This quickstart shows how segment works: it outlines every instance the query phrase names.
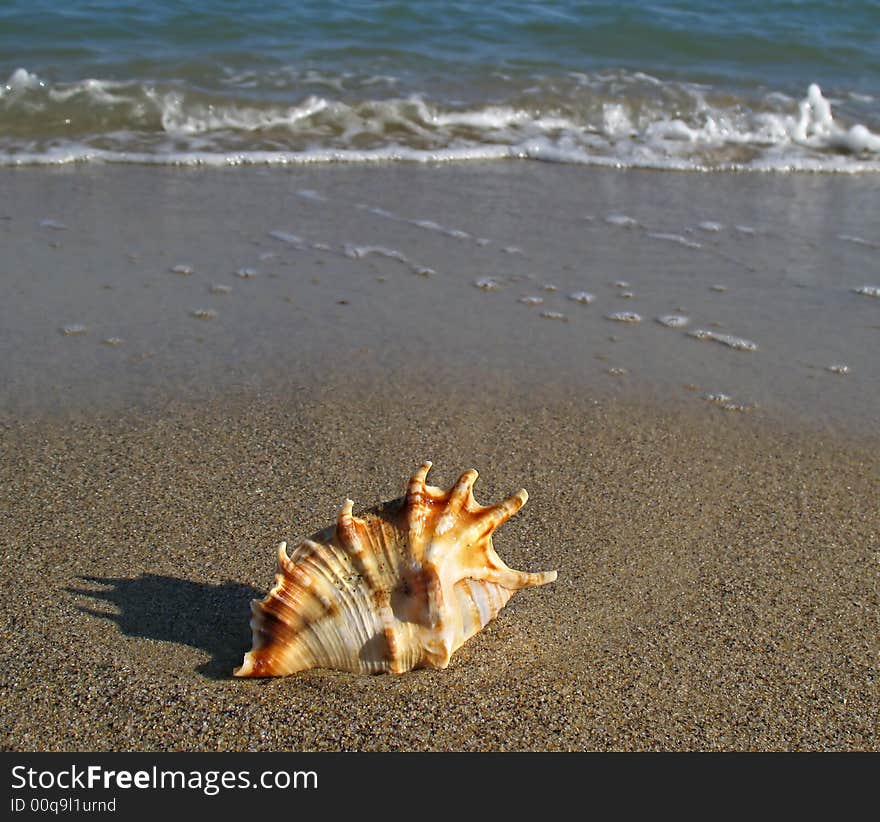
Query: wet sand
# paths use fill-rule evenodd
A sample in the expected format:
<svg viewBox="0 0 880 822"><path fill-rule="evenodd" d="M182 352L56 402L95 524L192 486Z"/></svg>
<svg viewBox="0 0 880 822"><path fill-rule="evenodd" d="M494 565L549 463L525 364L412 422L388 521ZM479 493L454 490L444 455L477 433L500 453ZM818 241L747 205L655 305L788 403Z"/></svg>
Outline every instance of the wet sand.
<svg viewBox="0 0 880 822"><path fill-rule="evenodd" d="M160 400L162 393L196 400L213 391L260 388L277 379L321 381L325 375L479 371L516 376L524 387L539 388L548 375L615 397L703 402L705 395L726 394L733 406L758 409L780 419L864 430L875 426L880 398L880 299L854 290L880 284L872 179L830 175L684 174L604 170L537 163L474 164L470 165L203 170L128 168L5 169L0 176L7 203L0 211L4 296L0 308L0 384L5 386L0 412L114 408ZM756 344L757 351L730 347L699 332ZM672 313L688 318L684 327L665 327L655 319ZM606 319L620 312L639 314L638 324ZM588 304L569 297L584 292L595 298Z"/></svg>
<svg viewBox="0 0 880 822"><path fill-rule="evenodd" d="M3 301L3 413L0 422L3 665L0 669L0 737L5 750L877 750L880 725L880 521L875 362L870 353L880 302L850 290L868 276L877 250L836 235L866 236L857 205L867 188L857 179L743 177L731 185L757 189L773 229L753 241L695 226L717 177L591 173L552 194L555 169L485 169L462 199L467 168L300 171L286 179L243 170L205 174L134 169L7 175L22 205L3 222L10 299ZM447 670L369 677L320 670L275 680L239 681L230 674L250 645L249 602L273 582L275 543L304 538L330 523L346 496L361 510L401 495L410 472L428 457L434 484L448 485L467 467L480 471L475 497L486 504L525 486L531 500L497 535L495 548L512 568L559 571L557 583L517 594L495 621L458 651ZM824 226L826 244L778 233L793 188L805 213L823 211L809 191L838 195L851 216ZM654 314L675 309L688 285L691 313L760 345L756 352L738 350L654 323ZM748 200L715 197L714 218L729 225L749 210ZM540 293L567 321L541 317L517 298ZM746 414L704 397L724 389L755 408ZM413 216L468 231L469 240L405 221ZM634 326L604 319L612 310L637 310L645 319ZM556 220L527 219L529 202L545 208L554 201ZM845 354L852 372L836 376L822 365ZM647 236L673 229L702 248ZM591 305L566 300L575 288L596 292ZM400 220L356 208L367 197ZM502 286L485 292L473 282L495 276ZM788 287L782 269L813 281ZM218 311L212 320L191 316L200 306ZM664 211L660 180L677 205ZM757 269L723 261L737 252ZM58 329L76 322L88 330L66 335ZM559 292L534 289L551 277ZM212 295L215 281L234 290Z"/></svg>

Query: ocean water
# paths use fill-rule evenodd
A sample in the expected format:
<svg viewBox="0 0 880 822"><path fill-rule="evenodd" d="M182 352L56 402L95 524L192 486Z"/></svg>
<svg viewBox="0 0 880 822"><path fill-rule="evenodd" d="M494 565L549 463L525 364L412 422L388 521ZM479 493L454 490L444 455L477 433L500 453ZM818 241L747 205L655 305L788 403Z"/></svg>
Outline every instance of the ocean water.
<svg viewBox="0 0 880 822"><path fill-rule="evenodd" d="M516 159L664 169L879 172L880 168L880 4L877 0L721 3L696 0L669 2L356 2L352 0L247 3L241 0L136 3L125 0L5 0L0 6L0 165L112 162L182 164L294 163Z"/></svg>

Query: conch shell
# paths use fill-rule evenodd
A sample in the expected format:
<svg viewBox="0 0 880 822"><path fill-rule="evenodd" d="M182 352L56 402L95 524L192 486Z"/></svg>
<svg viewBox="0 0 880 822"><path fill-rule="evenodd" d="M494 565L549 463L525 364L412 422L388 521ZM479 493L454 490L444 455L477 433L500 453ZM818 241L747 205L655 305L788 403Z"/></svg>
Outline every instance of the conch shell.
<svg viewBox="0 0 880 822"><path fill-rule="evenodd" d="M252 601L253 647L233 674L239 677L281 676L317 667L364 673L402 673L418 667L445 669L455 651L496 616L517 589L554 582L557 572L527 573L510 569L497 555L492 544L491 533L524 505L529 495L523 489L496 506L480 506L471 491L478 472L468 469L448 491L424 483L432 462L425 462L410 480L405 496L366 512L362 517L352 516L353 501L346 500L334 525L300 544L289 557L284 541L278 547L278 571L274 586L265 599Z"/></svg>

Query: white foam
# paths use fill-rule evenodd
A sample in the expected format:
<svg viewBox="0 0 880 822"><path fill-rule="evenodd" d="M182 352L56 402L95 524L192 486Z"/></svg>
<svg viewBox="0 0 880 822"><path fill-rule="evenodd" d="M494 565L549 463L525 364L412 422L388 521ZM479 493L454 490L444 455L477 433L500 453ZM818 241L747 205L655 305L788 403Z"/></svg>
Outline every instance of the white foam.
<svg viewBox="0 0 880 822"><path fill-rule="evenodd" d="M755 343L746 339L726 334L722 334L706 329L696 329L688 334L693 337L699 340L709 340L717 342L737 350L748 351L757 351L759 346Z"/></svg>
<svg viewBox="0 0 880 822"><path fill-rule="evenodd" d="M288 106L253 101L253 97L208 98L201 92L97 78L48 85L25 69L16 69L0 89L13 114L44 117L47 133L43 138L0 136L0 165L52 165L87 162L187 165L299 165L317 163L421 162L428 163L499 159L525 159L606 167L726 171L817 171L856 173L880 171L880 136L863 123L840 124L818 86L811 85L800 103L777 92L752 101L720 95L705 87L622 72L570 77L571 86L550 91L538 85L528 106L497 104L462 109L456 104L433 102L416 96L386 99L334 99L313 95ZM299 81L286 89L299 88L321 73L287 71ZM344 75L326 76L335 92L353 82ZM245 72L236 81L249 89L257 74ZM51 131L66 120L75 128ZM69 116L73 105L80 116Z"/></svg>
<svg viewBox="0 0 880 822"><path fill-rule="evenodd" d="M543 318L554 320L563 321L567 321L567 317L563 313L559 312L551 311L544 311L539 315Z"/></svg>
<svg viewBox="0 0 880 822"><path fill-rule="evenodd" d="M474 285L484 291L491 291L500 289L503 284L496 279L491 277L483 277L474 281Z"/></svg>
<svg viewBox="0 0 880 822"><path fill-rule="evenodd" d="M753 404L736 403L731 396L722 392L708 393L703 395L703 399L710 403L714 404L727 411L742 412L748 412L753 410L756 406Z"/></svg>
<svg viewBox="0 0 880 822"><path fill-rule="evenodd" d="M307 247L305 241L297 235L288 232L280 231L269 231L268 236L293 246L298 249L304 249Z"/></svg>
<svg viewBox="0 0 880 822"><path fill-rule="evenodd" d="M518 302L528 305L539 305L544 302L544 298L539 296L523 296L518 299Z"/></svg>
<svg viewBox="0 0 880 822"><path fill-rule="evenodd" d="M873 248L880 248L880 242L868 240L861 237L847 234L838 234L837 238L841 240Z"/></svg>
<svg viewBox="0 0 880 822"><path fill-rule="evenodd" d="M627 215L614 213L615 214L610 214L605 217L605 222L611 225L622 227L630 228L638 226L639 224L637 220Z"/></svg>
<svg viewBox="0 0 880 822"><path fill-rule="evenodd" d="M240 278L245 279L249 279L257 277L259 273L255 268L247 267L242 267L236 271L236 275Z"/></svg>
<svg viewBox="0 0 880 822"><path fill-rule="evenodd" d="M656 321L662 325L672 328L682 328L689 324L690 320L689 317L678 314L670 314L666 315L657 316Z"/></svg>
<svg viewBox="0 0 880 822"><path fill-rule="evenodd" d="M849 373L850 369L848 365L842 364L833 364L828 366L827 365L827 370L838 375L845 375Z"/></svg>
<svg viewBox="0 0 880 822"><path fill-rule="evenodd" d="M215 319L219 314L213 309L209 309L199 308L191 311L191 315L196 318L204 320L208 320Z"/></svg>
<svg viewBox="0 0 880 822"><path fill-rule="evenodd" d="M7 93L19 92L24 90L42 88L46 84L35 74L30 72L23 68L17 68L11 74L4 85L0 87L0 99Z"/></svg>
<svg viewBox="0 0 880 822"><path fill-rule="evenodd" d="M422 220L408 220L408 222L415 226L423 229L433 231L457 239L471 239L471 235L463 230L457 229L449 228L431 220L420 219Z"/></svg>
<svg viewBox="0 0 880 822"><path fill-rule="evenodd" d="M880 298L880 286L870 285L865 285L854 289L853 288L854 293L865 296Z"/></svg>
<svg viewBox="0 0 880 822"><path fill-rule="evenodd" d="M568 298L573 301L584 304L590 304L595 301L595 296L593 294L583 291L577 291L569 294Z"/></svg>
<svg viewBox="0 0 880 822"><path fill-rule="evenodd" d="M638 323L642 321L642 317L638 313L625 311L616 312L606 315L606 319L623 323Z"/></svg>
<svg viewBox="0 0 880 822"><path fill-rule="evenodd" d="M193 266L186 264L177 264L170 268L170 272L185 276L192 275L194 271Z"/></svg>
<svg viewBox="0 0 880 822"><path fill-rule="evenodd" d="M648 232L646 236L656 239L673 242L689 248L696 249L702 248L702 244L688 239L684 236L672 233L656 232Z"/></svg>
<svg viewBox="0 0 880 822"><path fill-rule="evenodd" d="M326 202L328 198L324 195L316 191L309 189L301 189L296 192L298 197L308 200L318 202Z"/></svg>
<svg viewBox="0 0 880 822"><path fill-rule="evenodd" d="M88 332L88 328L86 325L78 323L73 323L62 326L61 331L63 335L67 336L80 335Z"/></svg>
<svg viewBox="0 0 880 822"><path fill-rule="evenodd" d="M708 232L719 232L723 230L724 226L720 223L712 221L699 222L698 227L702 230Z"/></svg>
<svg viewBox="0 0 880 822"><path fill-rule="evenodd" d="M44 218L39 221L39 226L43 228L47 228L53 230L59 230L57 231L67 230L68 227L63 223L52 219Z"/></svg>
<svg viewBox="0 0 880 822"><path fill-rule="evenodd" d="M410 265L410 261L402 252L382 246L356 246L352 244L345 244L344 249L345 256L355 259L362 259L370 255L375 255L384 257L398 261Z"/></svg>

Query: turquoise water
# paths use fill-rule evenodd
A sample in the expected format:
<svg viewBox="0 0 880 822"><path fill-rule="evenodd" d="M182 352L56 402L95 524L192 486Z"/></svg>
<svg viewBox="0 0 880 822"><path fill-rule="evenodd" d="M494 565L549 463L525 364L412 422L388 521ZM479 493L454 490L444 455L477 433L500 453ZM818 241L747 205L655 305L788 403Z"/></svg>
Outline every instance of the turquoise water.
<svg viewBox="0 0 880 822"><path fill-rule="evenodd" d="M880 2L671 3L355 2L213 2L67 2L8 0L0 6L0 164L81 162L270 163L518 158L602 165L668 168L880 171Z"/></svg>

